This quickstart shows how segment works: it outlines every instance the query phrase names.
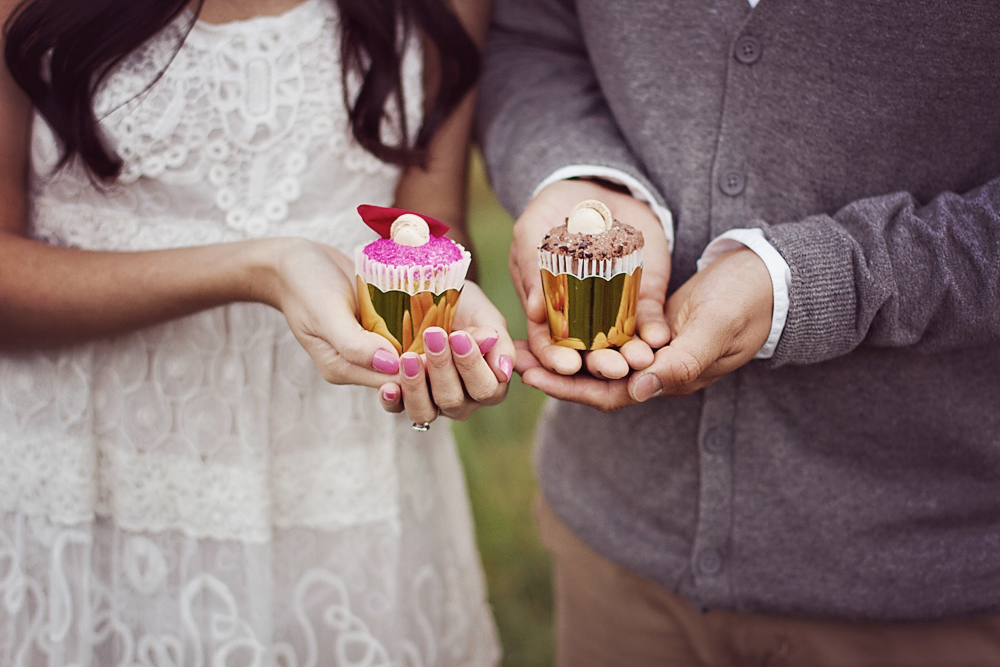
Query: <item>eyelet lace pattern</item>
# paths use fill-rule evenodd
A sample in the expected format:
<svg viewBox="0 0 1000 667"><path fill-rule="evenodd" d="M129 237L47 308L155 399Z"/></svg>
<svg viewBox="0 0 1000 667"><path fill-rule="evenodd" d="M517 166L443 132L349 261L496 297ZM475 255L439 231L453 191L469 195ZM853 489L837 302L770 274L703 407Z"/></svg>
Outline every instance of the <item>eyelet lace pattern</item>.
<svg viewBox="0 0 1000 667"><path fill-rule="evenodd" d="M56 351L0 355L0 665L178 665L373 666L493 665L499 653L475 546L462 472L445 425L417 435L406 421L383 414L374 390L326 384L277 312L256 304L233 304L117 338ZM32 235L51 243L89 249L130 251L222 242L265 236L307 236L348 252L373 237L354 212L359 203L391 204L399 170L372 157L352 140L342 100L336 11L328 0L308 0L286 14L215 26L197 23L176 56L172 54L189 17L182 17L126 60L103 86L96 102L104 133L126 164L118 181L100 190L76 163L52 174L59 151L45 123L36 118L32 141ZM420 125L420 53L408 51L403 73L409 127Z"/></svg>

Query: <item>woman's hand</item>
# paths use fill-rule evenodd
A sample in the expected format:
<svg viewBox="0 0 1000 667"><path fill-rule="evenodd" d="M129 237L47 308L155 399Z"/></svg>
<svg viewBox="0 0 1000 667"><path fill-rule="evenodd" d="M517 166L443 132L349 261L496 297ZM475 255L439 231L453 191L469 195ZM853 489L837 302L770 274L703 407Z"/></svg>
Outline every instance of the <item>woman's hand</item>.
<svg viewBox="0 0 1000 667"><path fill-rule="evenodd" d="M401 371L396 381L385 384L379 393L383 406L389 412L405 411L409 419L416 424L430 423L440 414L459 420L467 419L479 406L499 404L505 397L513 368L515 351L503 317L475 283L467 281L459 305L452 334L448 335L439 327L429 327L424 334L425 355L406 352L400 358Z"/></svg>
<svg viewBox="0 0 1000 667"><path fill-rule="evenodd" d="M310 356L326 381L335 384L350 384L379 387L399 371L399 358L392 344L380 335L365 330L357 320L356 291L353 262L335 248L302 239L285 239L274 261L267 295L263 299L282 311L294 335Z"/></svg>

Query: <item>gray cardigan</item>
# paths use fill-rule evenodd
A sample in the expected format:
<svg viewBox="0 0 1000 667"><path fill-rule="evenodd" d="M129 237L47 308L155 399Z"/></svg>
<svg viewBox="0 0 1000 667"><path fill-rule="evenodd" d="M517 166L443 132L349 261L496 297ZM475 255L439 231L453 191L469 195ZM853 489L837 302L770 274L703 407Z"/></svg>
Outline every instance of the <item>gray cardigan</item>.
<svg viewBox="0 0 1000 667"><path fill-rule="evenodd" d="M867 0L763 0L752 12L744 0L497 0L477 123L493 185L508 211L519 213L542 178L566 164L597 164L621 169L648 185L674 213L676 242L671 290L688 278L708 241L731 227L760 226L791 267L788 323L772 360L753 362L689 398L657 400L608 415L570 403L550 403L538 438L537 467L542 490L554 509L584 541L612 560L678 591L699 608L727 608L753 613L873 620L923 620L1000 613L1000 7L996 0L874 2Z"/></svg>

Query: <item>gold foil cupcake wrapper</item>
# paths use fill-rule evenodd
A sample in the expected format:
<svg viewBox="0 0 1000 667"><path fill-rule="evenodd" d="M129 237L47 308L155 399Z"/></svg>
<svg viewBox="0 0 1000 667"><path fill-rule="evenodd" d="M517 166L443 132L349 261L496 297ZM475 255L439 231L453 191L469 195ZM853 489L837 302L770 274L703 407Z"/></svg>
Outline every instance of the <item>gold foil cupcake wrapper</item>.
<svg viewBox="0 0 1000 667"><path fill-rule="evenodd" d="M399 354L410 351L420 354L424 352L423 333L428 327L437 326L450 333L462 288L448 289L438 294L428 291L422 291L412 295L406 292L395 290L383 291L376 286L365 282L357 275L357 286L361 324L367 330L381 335L392 343Z"/></svg>
<svg viewBox="0 0 1000 667"><path fill-rule="evenodd" d="M635 334L635 318L642 270L639 266L631 274L621 273L609 279L594 276L581 278L566 273L554 274L545 269L540 269L551 340L554 344L580 350L594 350L612 347L619 347L630 340Z"/></svg>

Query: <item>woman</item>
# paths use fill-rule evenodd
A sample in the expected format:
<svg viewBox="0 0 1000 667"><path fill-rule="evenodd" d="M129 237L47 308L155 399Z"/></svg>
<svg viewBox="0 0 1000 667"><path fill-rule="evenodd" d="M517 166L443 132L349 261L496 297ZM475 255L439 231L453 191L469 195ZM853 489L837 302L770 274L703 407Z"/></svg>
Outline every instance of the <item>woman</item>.
<svg viewBox="0 0 1000 667"><path fill-rule="evenodd" d="M354 316L352 249L372 237L353 211L359 203L392 205L432 215L461 229L463 180L477 48L489 12L479 2L379 2L356 0L153 2L34 0L17 5L5 0L7 69L0 80L0 197L0 346L0 655L3 664L278 664L282 665L491 664L497 655L460 469L446 427L419 433L410 427L444 415L459 418L504 396L513 348L500 316L472 283L464 291L451 346L422 358L414 378L399 372L399 357L385 340L360 328Z"/></svg>

